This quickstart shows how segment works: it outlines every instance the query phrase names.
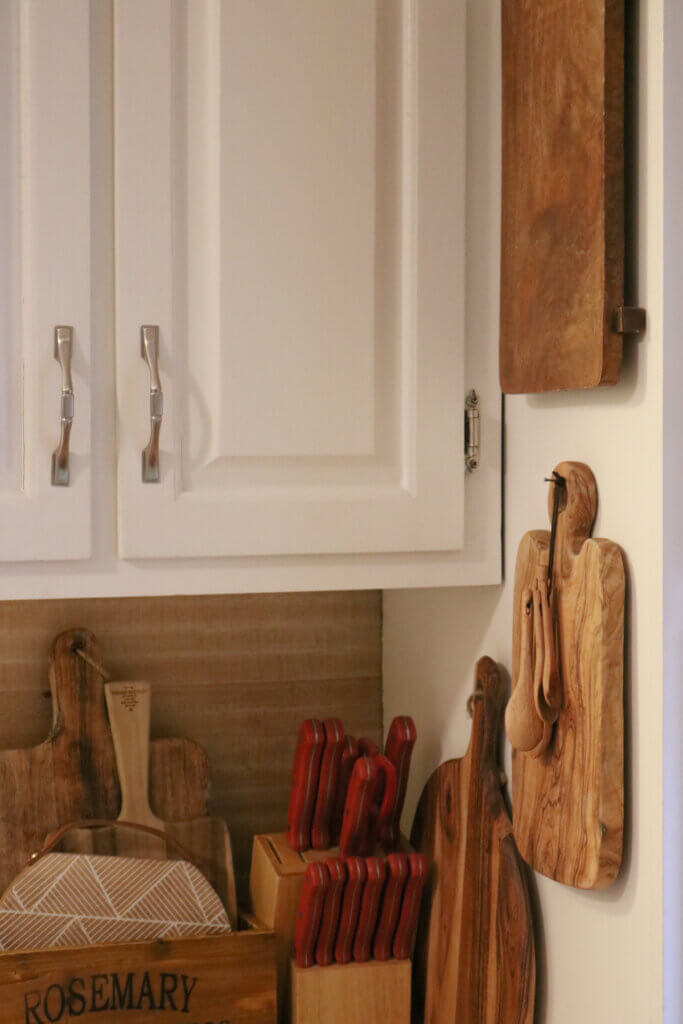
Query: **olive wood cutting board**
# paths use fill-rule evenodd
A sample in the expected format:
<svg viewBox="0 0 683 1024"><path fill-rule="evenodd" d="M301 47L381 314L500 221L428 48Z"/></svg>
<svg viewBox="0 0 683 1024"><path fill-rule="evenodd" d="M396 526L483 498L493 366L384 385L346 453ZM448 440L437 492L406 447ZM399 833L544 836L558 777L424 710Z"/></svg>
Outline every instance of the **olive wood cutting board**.
<svg viewBox="0 0 683 1024"><path fill-rule="evenodd" d="M120 806L120 793L111 734L107 720L102 676L95 666L102 664L101 649L93 634L80 628L59 634L52 647L49 671L54 720L49 737L40 745L29 749L0 751L0 891L4 890L26 864L30 854L40 848L46 835L69 822L85 819L117 818ZM151 743L150 774L150 793L153 810L167 821L205 816L207 808L209 772L206 754L199 745L187 739L161 740ZM86 654L87 661L77 653L78 648Z"/></svg>
<svg viewBox="0 0 683 1024"><path fill-rule="evenodd" d="M622 340L615 317L624 300L624 0L502 0L502 51L503 85L500 377L504 393L525 393L590 387L617 383L622 357Z"/></svg>
<svg viewBox="0 0 683 1024"><path fill-rule="evenodd" d="M556 609L555 626L563 703L548 748L539 757L513 750L513 832L521 855L534 869L562 883L584 889L602 889L613 883L619 872L622 853L624 805L623 766L623 669L625 577L622 553L617 543L590 537L597 510L597 485L591 470L581 463L563 462L554 470L567 482L558 514L552 586ZM548 561L549 531L534 530L524 535L518 550L514 582L513 683L518 677L520 662L520 625L523 592L533 586L540 563ZM548 505L552 511L552 484Z"/></svg>
<svg viewBox="0 0 683 1024"><path fill-rule="evenodd" d="M412 846L428 856L431 865L415 952L414 989L416 1018L428 1024L533 1024L535 996L535 948L528 890L503 797L499 751L502 719L506 700L506 686L494 661L484 656L476 665L471 741L465 756L443 763L428 780L418 805L411 837Z"/></svg>

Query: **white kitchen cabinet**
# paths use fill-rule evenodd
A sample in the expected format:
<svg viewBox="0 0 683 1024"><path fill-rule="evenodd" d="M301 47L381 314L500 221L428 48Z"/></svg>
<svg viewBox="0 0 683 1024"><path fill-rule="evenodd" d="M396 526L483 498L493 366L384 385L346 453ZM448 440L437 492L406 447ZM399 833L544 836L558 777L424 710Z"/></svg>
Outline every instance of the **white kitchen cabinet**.
<svg viewBox="0 0 683 1024"><path fill-rule="evenodd" d="M35 597L469 585L500 580L501 411L497 375L499 141L489 109L498 102L496 84L483 81L477 59L467 69L465 0L131 0L0 0L0 117L10 143L1 154L0 218L11 242L0 258L0 315L10 344L2 350L0 425L1 596ZM51 355L55 325L73 325L75 410L69 487L50 487L50 457L59 436L59 367ZM141 354L141 327L158 326L163 397L159 482L143 483L140 456L150 436L150 374ZM466 393L475 387L481 400L481 460L475 473L465 472L463 415Z"/></svg>
<svg viewBox="0 0 683 1024"><path fill-rule="evenodd" d="M278 0L277 4L242 0L115 0L116 324L119 418L119 550L122 557L326 554L462 549L464 537L463 411L464 377L464 282L465 116L463 6L450 0ZM142 324L159 325L164 402L159 483L142 482L139 456L149 434L148 379L139 351Z"/></svg>
<svg viewBox="0 0 683 1024"><path fill-rule="evenodd" d="M90 5L88 0L1 0L0 11L0 267L0 560L7 562L86 558L90 553L90 348L91 344L90 157ZM72 327L72 371L75 411L70 435L69 486L52 485L51 463L60 435L62 373L53 356L56 326Z"/></svg>

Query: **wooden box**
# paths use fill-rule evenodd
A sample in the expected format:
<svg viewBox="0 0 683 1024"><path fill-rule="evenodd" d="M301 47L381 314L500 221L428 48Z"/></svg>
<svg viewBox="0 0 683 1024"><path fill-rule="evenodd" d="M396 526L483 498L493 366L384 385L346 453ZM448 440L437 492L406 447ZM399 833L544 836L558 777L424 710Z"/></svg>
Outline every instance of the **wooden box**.
<svg viewBox="0 0 683 1024"><path fill-rule="evenodd" d="M373 961L323 967L301 968L291 963L291 1024L382 1024L410 1024L412 961L391 959L386 961Z"/></svg>
<svg viewBox="0 0 683 1024"><path fill-rule="evenodd" d="M174 940L0 954L0 1024L65 1024L77 1018L83 1024L119 1024L124 1017L127 1024L175 1024L182 1019L190 1024L274 1024L276 1017L276 979L275 936L252 923L252 928L227 935Z"/></svg>

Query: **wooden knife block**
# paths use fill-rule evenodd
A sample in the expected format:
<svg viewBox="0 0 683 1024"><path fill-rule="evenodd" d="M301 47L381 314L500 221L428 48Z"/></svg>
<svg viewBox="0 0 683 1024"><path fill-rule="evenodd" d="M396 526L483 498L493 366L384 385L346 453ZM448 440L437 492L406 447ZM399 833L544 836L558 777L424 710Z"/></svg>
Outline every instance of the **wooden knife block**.
<svg viewBox="0 0 683 1024"><path fill-rule="evenodd" d="M254 836L250 877L250 900L253 914L277 935L278 982L278 1020L283 1024L288 1019L289 989L289 966L292 950L295 923L303 877L308 863L340 855L338 847L323 851L310 850L300 853L290 848L285 833Z"/></svg>
<svg viewBox="0 0 683 1024"><path fill-rule="evenodd" d="M258 835L254 837L250 877L250 894L251 910L255 917L276 934L278 967L278 1021L283 1024L289 1021L290 993L293 1011L298 1007L296 1020L302 1023L344 1020L346 1024L357 1019L348 1012L343 1016L335 1010L332 1017L326 1016L327 1010L321 1010L322 1016L308 1015L316 990L343 993L345 986L350 985L349 1000L354 992L374 988L373 976L382 979L377 984L377 1006L385 1006L380 989L384 986L395 986L399 977L407 978L406 1016L392 1015L374 1017L365 1012L362 1024L400 1024L404 1020L409 1023L411 961L369 962L365 964L333 965L328 968L310 968L300 972L312 977L299 982L296 967L290 972L295 923L304 873L309 863L341 855L338 847L320 851L310 849L300 853L291 848L284 833ZM402 970L381 971L377 976L369 968L402 965ZM401 848L409 851L413 848L402 837ZM322 982L313 980L320 974L326 975ZM289 986L297 978L296 990ZM306 1013L302 1015L302 1007L307 1007ZM339 998L339 1007L345 1002Z"/></svg>
<svg viewBox="0 0 683 1024"><path fill-rule="evenodd" d="M291 990L291 1024L396 1024L410 1024L412 963L410 959L402 960L391 959L384 961L369 961L365 963L334 964L327 967L300 968L292 961L290 978Z"/></svg>

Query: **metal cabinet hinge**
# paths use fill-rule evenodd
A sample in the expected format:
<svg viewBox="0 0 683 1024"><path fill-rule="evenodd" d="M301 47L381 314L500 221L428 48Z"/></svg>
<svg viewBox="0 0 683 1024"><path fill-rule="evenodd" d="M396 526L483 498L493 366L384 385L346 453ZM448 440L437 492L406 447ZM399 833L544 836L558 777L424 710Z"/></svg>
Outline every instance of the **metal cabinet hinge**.
<svg viewBox="0 0 683 1024"><path fill-rule="evenodd" d="M480 457L480 417L479 396L473 388L467 395L465 405L465 466L467 471L472 472L478 468Z"/></svg>

